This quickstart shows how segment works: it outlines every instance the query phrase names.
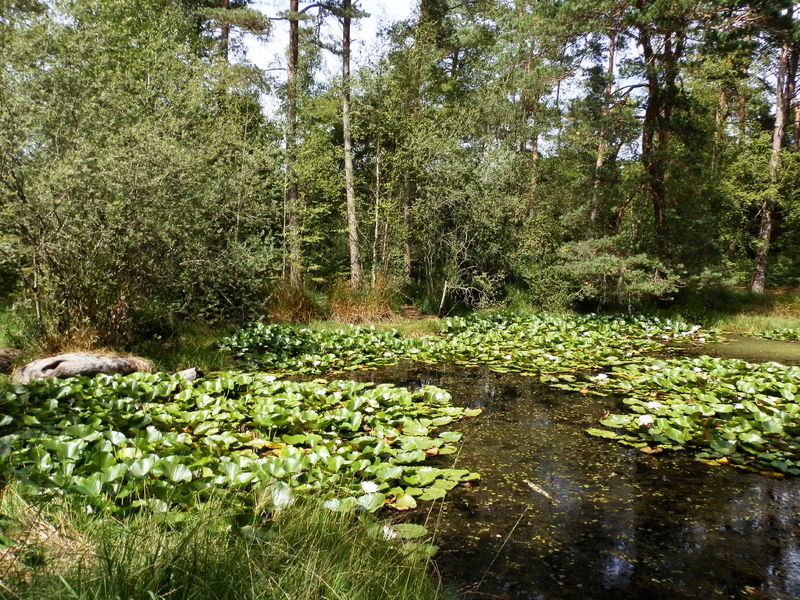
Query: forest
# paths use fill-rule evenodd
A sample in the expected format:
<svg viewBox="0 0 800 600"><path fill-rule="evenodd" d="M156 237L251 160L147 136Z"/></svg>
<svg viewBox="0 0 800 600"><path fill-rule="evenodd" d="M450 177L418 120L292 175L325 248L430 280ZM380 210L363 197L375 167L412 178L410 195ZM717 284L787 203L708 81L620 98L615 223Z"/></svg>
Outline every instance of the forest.
<svg viewBox="0 0 800 600"><path fill-rule="evenodd" d="M797 286L800 276L797 186L800 107L795 92L799 46L797 6L787 1L707 0L469 0L421 0L412 17L383 30L364 64L351 68L351 25L366 14L357 0L289 1L282 11L267 15L238 0L69 1L4 0L0 28L3 68L0 89L0 269L5 299L39 336L121 345L170 332L181 322L245 322L269 313L299 320L356 304L379 313L405 303L424 313L495 306L630 310L641 306L674 304L694 294L735 287L762 294L765 290ZM279 21L288 21L290 34L279 72L259 71L244 55L244 35L266 40ZM325 79L321 65L333 59L340 75Z"/></svg>
<svg viewBox="0 0 800 600"><path fill-rule="evenodd" d="M409 17L383 24L373 39L359 39L375 0L0 0L0 600L472 600L478 598L577 600L704 599L790 600L800 597L800 198L800 4L780 0L408 0Z"/></svg>

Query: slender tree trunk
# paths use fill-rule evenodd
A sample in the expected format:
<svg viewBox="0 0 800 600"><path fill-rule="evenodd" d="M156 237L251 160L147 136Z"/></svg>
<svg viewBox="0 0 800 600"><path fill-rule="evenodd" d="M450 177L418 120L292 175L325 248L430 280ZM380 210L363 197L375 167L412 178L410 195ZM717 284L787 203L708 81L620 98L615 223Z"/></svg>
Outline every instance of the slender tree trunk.
<svg viewBox="0 0 800 600"><path fill-rule="evenodd" d="M609 50L606 74L606 84L604 90L603 106L601 112L601 122L598 145L592 183L592 194L593 198L590 216L590 220L593 226L599 215L601 199L600 188L602 181L602 173L604 164L606 145L606 121L608 118L610 108L611 96L613 90L616 47L616 30L609 35Z"/></svg>
<svg viewBox="0 0 800 600"><path fill-rule="evenodd" d="M407 168L403 177L403 204L402 208L403 226L403 255L404 275L406 282L410 283L412 276L412 256L411 233L411 206L414 194L414 182Z"/></svg>
<svg viewBox="0 0 800 600"><path fill-rule="evenodd" d="M230 28L230 24L223 22L221 26L221 43L223 55L226 62L229 62L229 50ZM220 0L220 8L227 11L230 7L230 0Z"/></svg>
<svg viewBox="0 0 800 600"><path fill-rule="evenodd" d="M746 101L744 97L740 95L738 102L738 137L737 141L739 147L743 147L746 140L746 120L747 118Z"/></svg>
<svg viewBox="0 0 800 600"><path fill-rule="evenodd" d="M351 275L351 287L356 290L362 286L363 270L360 255L358 226L354 185L353 160L350 115L350 74L351 18L352 0L344 0L342 5L343 11L342 84L343 88L342 94L343 126L345 169L346 203Z"/></svg>
<svg viewBox="0 0 800 600"><path fill-rule="evenodd" d="M724 131L725 121L728 111L727 95L724 89L719 92L717 108L715 110L715 123L714 142L712 152L711 172L716 174L719 170L720 158L722 151L722 143Z"/></svg>
<svg viewBox="0 0 800 600"><path fill-rule="evenodd" d="M285 234L288 252L288 276L289 284L293 287L298 287L302 284L300 262L300 236L298 214L298 189L296 169L296 118L297 96L297 73L299 58L299 0L290 0L290 13L289 17L290 31L289 50L287 74L287 106L286 145L286 175L287 185L285 207Z"/></svg>
<svg viewBox="0 0 800 600"><path fill-rule="evenodd" d="M777 69L776 103L776 117L773 133L772 149L769 166L769 187L762 203L756 254L750 288L753 294L763 294L765 287L766 270L772 231L772 221L775 199L778 193L779 171L781 154L784 148L784 141L787 125L790 117L789 112L792 99L794 95L798 58L798 47L786 40L780 52Z"/></svg>
<svg viewBox="0 0 800 600"><path fill-rule="evenodd" d="M796 99L793 106L794 120L794 129L792 137L792 151L797 152L800 147L800 104Z"/></svg>
<svg viewBox="0 0 800 600"><path fill-rule="evenodd" d="M375 189L374 212L374 226L372 252L371 275L371 284L374 289L377 281L377 266L379 262L378 253L380 230L380 188L381 182L380 159L380 142L376 146L375 175Z"/></svg>
<svg viewBox="0 0 800 600"><path fill-rule="evenodd" d="M657 246L663 259L668 253L668 241L666 235L666 206L667 200L666 167L667 153L669 146L669 133L672 110L677 99L677 82L679 61L682 55L685 41L682 36L676 33L664 33L663 47L658 56L654 50L649 23L639 27L639 41L642 47L648 91L647 102L642 128L642 159L653 204L654 227ZM659 77L659 73L663 71L663 84Z"/></svg>

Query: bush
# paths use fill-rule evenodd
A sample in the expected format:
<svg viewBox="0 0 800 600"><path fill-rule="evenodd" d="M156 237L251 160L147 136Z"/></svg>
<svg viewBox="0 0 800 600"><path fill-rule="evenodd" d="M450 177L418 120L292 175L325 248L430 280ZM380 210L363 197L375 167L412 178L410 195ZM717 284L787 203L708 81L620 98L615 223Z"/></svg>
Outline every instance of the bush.
<svg viewBox="0 0 800 600"><path fill-rule="evenodd" d="M605 307L624 308L630 311L645 300L653 298L664 298L678 291L679 277L660 261L644 253L630 254L616 249L615 238L600 238L563 246L561 250L562 261L559 269L563 278L570 287L573 300L579 302L591 301Z"/></svg>

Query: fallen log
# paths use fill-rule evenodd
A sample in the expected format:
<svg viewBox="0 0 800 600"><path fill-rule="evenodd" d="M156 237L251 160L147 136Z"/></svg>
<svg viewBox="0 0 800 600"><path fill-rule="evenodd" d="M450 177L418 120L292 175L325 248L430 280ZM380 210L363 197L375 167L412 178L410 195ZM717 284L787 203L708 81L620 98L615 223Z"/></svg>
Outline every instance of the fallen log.
<svg viewBox="0 0 800 600"><path fill-rule="evenodd" d="M75 353L70 353L36 360L22 366L13 374L12 382L25 385L34 379L43 379L51 377L66 378L79 375L90 376L101 374L111 375L116 374L127 375L137 372L153 372L152 365L145 359L134 357L124 358L102 355Z"/></svg>

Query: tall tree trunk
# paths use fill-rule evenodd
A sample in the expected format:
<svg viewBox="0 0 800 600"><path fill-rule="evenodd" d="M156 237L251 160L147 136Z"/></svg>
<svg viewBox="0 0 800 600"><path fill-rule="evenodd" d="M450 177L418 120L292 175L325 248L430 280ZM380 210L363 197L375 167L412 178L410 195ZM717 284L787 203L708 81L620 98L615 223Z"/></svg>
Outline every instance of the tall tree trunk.
<svg viewBox="0 0 800 600"><path fill-rule="evenodd" d="M360 255L358 226L354 185L353 161L350 114L350 72L351 20L352 0L343 0L343 14L342 81L343 89L342 94L343 126L345 169L346 204L351 276L351 287L356 290L362 286L363 270Z"/></svg>
<svg viewBox="0 0 800 600"><path fill-rule="evenodd" d="M293 287L298 287L302 284L300 262L300 236L298 214L298 189L296 169L296 119L297 97L297 73L299 58L299 0L290 0L290 10L289 19L290 29L289 50L287 74L287 106L286 145L286 175L287 185L285 207L285 234L288 252L288 276L289 284Z"/></svg>
<svg viewBox="0 0 800 600"><path fill-rule="evenodd" d="M230 28L230 24L223 21L221 28L221 43L223 55L226 62L229 62L229 50ZM230 0L220 0L220 8L227 11L230 7Z"/></svg>
<svg viewBox="0 0 800 600"><path fill-rule="evenodd" d="M777 67L776 106L776 117L773 132L772 149L769 166L769 189L766 193L760 209L761 220L760 220L756 254L750 288L753 294L763 294L765 287L766 270L772 231L772 221L775 199L778 193L779 171L781 154L784 148L784 142L791 103L794 94L798 60L798 47L787 40L781 49Z"/></svg>
<svg viewBox="0 0 800 600"><path fill-rule="evenodd" d="M371 274L371 284L374 289L377 281L377 267L379 263L378 251L380 231L380 189L381 183L380 154L381 148L379 140L376 146L375 175L375 188L374 211L374 225L372 251Z"/></svg>
<svg viewBox="0 0 800 600"><path fill-rule="evenodd" d="M799 104L796 98L793 105L794 121L794 129L792 137L792 151L797 152L800 148L800 102Z"/></svg>
<svg viewBox="0 0 800 600"><path fill-rule="evenodd" d="M601 111L601 122L598 145L592 183L592 205L590 213L590 220L593 226L599 215L601 200L600 188L602 180L602 173L604 165L606 145L606 123L609 113L614 80L614 72L616 48L616 31L612 31L609 37L609 50L606 73L606 83L604 89L603 105Z"/></svg>
<svg viewBox="0 0 800 600"><path fill-rule="evenodd" d="M677 87L678 65L683 53L685 41L679 32L667 32L663 34L662 48L659 54L655 52L649 23L639 27L639 38L645 65L645 76L647 83L647 101L642 127L642 147L641 156L653 205L654 229L656 240L660 255L664 258L668 252L668 244L666 228L666 207L667 199L666 166L672 110L677 100L678 91ZM658 77L663 73L663 81Z"/></svg>
<svg viewBox="0 0 800 600"><path fill-rule="evenodd" d="M725 122L728 112L728 105L726 92L723 88L719 93L717 106L715 110L715 123L714 142L712 151L711 168L712 173L716 174L719 170L720 158L722 151L722 144Z"/></svg>
<svg viewBox="0 0 800 600"><path fill-rule="evenodd" d="M402 208L403 226L403 254L404 276L407 283L410 283L412 278L412 256L411 233L411 205L415 194L413 177L409 174L409 170L407 167L403 177L403 204Z"/></svg>

